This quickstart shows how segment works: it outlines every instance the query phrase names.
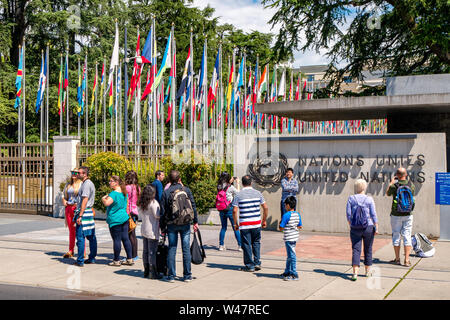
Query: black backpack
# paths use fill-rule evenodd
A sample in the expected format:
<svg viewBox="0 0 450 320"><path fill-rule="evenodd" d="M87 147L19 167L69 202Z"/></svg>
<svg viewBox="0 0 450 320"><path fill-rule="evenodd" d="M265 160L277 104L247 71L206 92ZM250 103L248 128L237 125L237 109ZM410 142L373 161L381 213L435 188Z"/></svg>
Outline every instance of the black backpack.
<svg viewBox="0 0 450 320"><path fill-rule="evenodd" d="M192 204L187 193L187 192L183 186L181 189L177 189L171 192L169 200L170 212L169 218L167 224L183 225L190 224L194 218L194 213L193 209Z"/></svg>

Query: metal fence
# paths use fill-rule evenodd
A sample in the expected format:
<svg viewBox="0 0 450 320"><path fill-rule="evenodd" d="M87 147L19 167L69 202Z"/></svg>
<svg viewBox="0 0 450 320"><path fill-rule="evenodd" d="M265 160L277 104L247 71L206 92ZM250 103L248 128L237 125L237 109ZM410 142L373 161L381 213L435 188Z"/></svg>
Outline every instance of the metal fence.
<svg viewBox="0 0 450 320"><path fill-rule="evenodd" d="M27 143L25 144L0 144L0 212L41 214L46 215L53 215L53 143Z"/></svg>

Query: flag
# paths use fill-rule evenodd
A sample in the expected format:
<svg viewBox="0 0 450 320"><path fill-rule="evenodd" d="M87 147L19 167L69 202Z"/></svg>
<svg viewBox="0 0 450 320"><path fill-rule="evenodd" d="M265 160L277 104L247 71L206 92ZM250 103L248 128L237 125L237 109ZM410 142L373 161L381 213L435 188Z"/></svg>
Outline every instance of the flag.
<svg viewBox="0 0 450 320"><path fill-rule="evenodd" d="M47 65L47 61L44 61L44 55L42 51L42 53L41 68L39 82L39 87L37 95L36 106L36 113L38 113L43 100L45 90L46 82Z"/></svg>
<svg viewBox="0 0 450 320"><path fill-rule="evenodd" d="M252 101L252 107L253 115L255 115L256 114L255 107L257 96L257 84L258 78L257 80L258 74L258 63L256 63L254 76L253 83Z"/></svg>
<svg viewBox="0 0 450 320"><path fill-rule="evenodd" d="M66 54L65 65L64 78L63 91L64 95L63 96L62 109L63 113L65 112L66 100L66 96L68 84L68 57Z"/></svg>
<svg viewBox="0 0 450 320"><path fill-rule="evenodd" d="M220 53L218 50L217 54L214 68L213 73L210 84L207 103L208 107L212 106L211 105L211 101L215 100L216 98L216 93L218 84L219 76L219 62L220 58L219 53Z"/></svg>
<svg viewBox="0 0 450 320"><path fill-rule="evenodd" d="M61 115L62 103L61 105L62 95L62 90L63 85L62 80L63 82L62 76L63 78L63 70L62 57L61 55L61 60L59 77L58 88L58 99L57 103L58 111L58 115Z"/></svg>
<svg viewBox="0 0 450 320"><path fill-rule="evenodd" d="M93 113L92 112L92 110L94 106L95 97L95 93L97 85L97 72L95 75L93 87L92 92L91 104L90 108L90 112L89 114Z"/></svg>
<svg viewBox="0 0 450 320"><path fill-rule="evenodd" d="M141 57L142 59L142 63L152 63L152 30L150 27L150 30L146 39L144 47L142 53Z"/></svg>
<svg viewBox="0 0 450 320"><path fill-rule="evenodd" d="M197 100L201 101L201 95L203 94L204 86L207 83L205 82L206 78L205 76L206 64L206 41L204 45L203 52L201 61L201 65L200 76L198 86Z"/></svg>
<svg viewBox="0 0 450 320"><path fill-rule="evenodd" d="M286 84L286 73L284 69L280 83L280 84L278 92L278 96L285 96Z"/></svg>
<svg viewBox="0 0 450 320"><path fill-rule="evenodd" d="M299 75L296 87L296 94L295 99L297 102L300 98L300 77Z"/></svg>
<svg viewBox="0 0 450 320"><path fill-rule="evenodd" d="M266 77L267 69L267 65L266 65L263 72L261 76L261 78L258 83L258 100L260 100L260 97L263 92L267 92L267 81Z"/></svg>
<svg viewBox="0 0 450 320"><path fill-rule="evenodd" d="M16 109L20 106L21 102L22 87L23 69L23 47L21 47L19 55L19 62L17 74L15 84L17 90L16 92L16 96L14 108Z"/></svg>
<svg viewBox="0 0 450 320"><path fill-rule="evenodd" d="M226 109L227 115L231 104L232 93L233 79L233 75L234 69L232 64L231 67L229 76L229 80L227 90L227 107Z"/></svg>
<svg viewBox="0 0 450 320"><path fill-rule="evenodd" d="M182 78L181 83L176 95L176 99L179 99L184 93L187 88L188 90L189 84L188 86L188 81L190 81L190 76L191 52L189 47L189 49ZM184 99L187 103L188 98ZM189 91L187 91L187 96L189 95Z"/></svg>
<svg viewBox="0 0 450 320"><path fill-rule="evenodd" d="M100 93L99 97L104 97L103 96L104 86L104 77L105 67L105 63L103 63L102 66L101 82L100 85ZM101 104L102 106L102 99L100 98L100 105L98 114L100 115L102 111Z"/></svg>
<svg viewBox="0 0 450 320"><path fill-rule="evenodd" d="M107 92L113 84L114 70L115 67L119 65L119 32L117 23L116 21L115 28L115 38L112 56L110 65L109 70L108 87Z"/></svg>
<svg viewBox="0 0 450 320"><path fill-rule="evenodd" d="M170 32L168 40L166 45L165 52L163 58L162 63L159 70L154 79L150 78L150 82L147 83L143 94L141 98L141 101L145 99L155 88L159 86L160 82L161 82L162 76L167 68L171 68L171 44L172 32Z"/></svg>
<svg viewBox="0 0 450 320"><path fill-rule="evenodd" d="M276 69L274 69L272 76L271 84L270 101L273 102L276 100L276 92L275 79Z"/></svg>
<svg viewBox="0 0 450 320"><path fill-rule="evenodd" d="M132 77L131 76L130 86L127 94L128 98L128 103L129 105L131 101L135 91L137 84L138 75L140 72L140 68L137 62L137 59L134 59L134 63ZM140 39L140 35L138 31L138 33L135 57L139 56Z"/></svg>

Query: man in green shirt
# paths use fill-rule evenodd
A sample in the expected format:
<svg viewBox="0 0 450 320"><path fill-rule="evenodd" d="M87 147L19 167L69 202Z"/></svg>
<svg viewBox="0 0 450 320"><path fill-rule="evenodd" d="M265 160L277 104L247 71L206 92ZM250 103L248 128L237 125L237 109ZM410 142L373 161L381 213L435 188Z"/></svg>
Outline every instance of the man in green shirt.
<svg viewBox="0 0 450 320"><path fill-rule="evenodd" d="M400 265L400 247L401 237L403 237L405 256L404 265L409 267L411 264L409 260L409 256L412 248L411 238L413 219L412 210L409 212L398 212L397 209L398 206L396 197L398 188L404 185L408 185L414 196L415 189L414 185L407 179L407 172L405 168L398 168L395 175L392 179L387 189L386 196L393 196L391 211L391 216L392 238L395 255L395 259L390 262Z"/></svg>

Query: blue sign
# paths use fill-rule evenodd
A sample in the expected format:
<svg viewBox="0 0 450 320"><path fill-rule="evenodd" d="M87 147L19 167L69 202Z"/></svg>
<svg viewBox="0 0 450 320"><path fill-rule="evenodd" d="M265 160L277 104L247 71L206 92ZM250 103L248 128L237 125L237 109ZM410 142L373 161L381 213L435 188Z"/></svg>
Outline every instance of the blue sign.
<svg viewBox="0 0 450 320"><path fill-rule="evenodd" d="M436 171L435 176L435 204L446 205L450 205L450 173L437 173Z"/></svg>

